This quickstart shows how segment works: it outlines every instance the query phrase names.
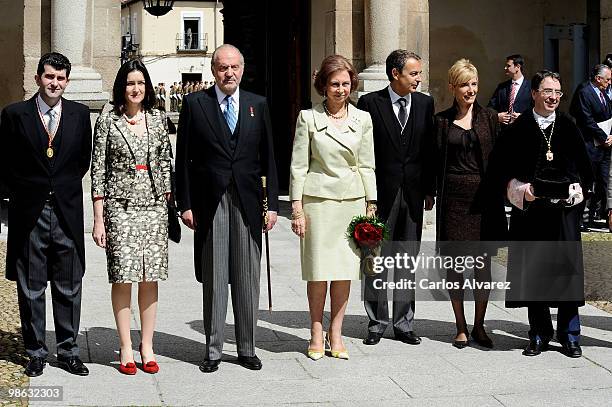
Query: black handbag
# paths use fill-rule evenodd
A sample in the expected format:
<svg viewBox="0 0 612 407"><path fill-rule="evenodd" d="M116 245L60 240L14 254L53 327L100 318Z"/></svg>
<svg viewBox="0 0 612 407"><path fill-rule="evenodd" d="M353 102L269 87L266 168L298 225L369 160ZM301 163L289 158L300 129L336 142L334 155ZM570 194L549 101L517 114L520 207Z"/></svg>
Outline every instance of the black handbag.
<svg viewBox="0 0 612 407"><path fill-rule="evenodd" d="M180 214L176 205L175 198L176 193L175 184L175 171L171 166L171 194L170 198L167 202L168 216L168 238L172 241L176 243L180 243L181 237L181 228L179 220Z"/></svg>

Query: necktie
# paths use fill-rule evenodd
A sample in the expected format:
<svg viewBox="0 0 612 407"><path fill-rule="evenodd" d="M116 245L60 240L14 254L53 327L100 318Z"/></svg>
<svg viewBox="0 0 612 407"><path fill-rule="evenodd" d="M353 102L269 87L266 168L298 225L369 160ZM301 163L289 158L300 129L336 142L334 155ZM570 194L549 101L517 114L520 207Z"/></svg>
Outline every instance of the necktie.
<svg viewBox="0 0 612 407"><path fill-rule="evenodd" d="M227 103L226 108L224 112L224 117L230 129L231 133L234 133L237 121L237 116L233 106L233 98L229 95L225 98Z"/></svg>
<svg viewBox="0 0 612 407"><path fill-rule="evenodd" d="M600 90L599 94L600 100L602 104L602 105L605 109L606 105L606 102L603 94Z"/></svg>
<svg viewBox="0 0 612 407"><path fill-rule="evenodd" d="M54 135L55 133L57 123L55 111L53 109L49 109L45 115L46 116L48 117L47 124L47 129L50 134Z"/></svg>
<svg viewBox="0 0 612 407"><path fill-rule="evenodd" d="M516 89L518 84L516 82L512 82L511 91L509 98L509 106L508 111L509 113L513 113L513 105L515 100L516 94Z"/></svg>
<svg viewBox="0 0 612 407"><path fill-rule="evenodd" d="M399 113L398 114L398 118L400 122L402 129L405 127L407 120L407 111L406 106L407 102L405 98L400 98L399 97L398 102L400 105Z"/></svg>

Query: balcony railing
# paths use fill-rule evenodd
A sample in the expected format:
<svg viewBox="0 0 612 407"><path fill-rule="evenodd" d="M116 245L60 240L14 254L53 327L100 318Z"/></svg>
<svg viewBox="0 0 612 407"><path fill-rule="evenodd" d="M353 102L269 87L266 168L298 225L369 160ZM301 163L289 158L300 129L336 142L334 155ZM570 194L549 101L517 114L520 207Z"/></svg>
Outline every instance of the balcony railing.
<svg viewBox="0 0 612 407"><path fill-rule="evenodd" d="M208 41L207 32L201 35L197 33L186 34L184 33L177 33L176 38L176 50L183 52L207 52L208 48Z"/></svg>

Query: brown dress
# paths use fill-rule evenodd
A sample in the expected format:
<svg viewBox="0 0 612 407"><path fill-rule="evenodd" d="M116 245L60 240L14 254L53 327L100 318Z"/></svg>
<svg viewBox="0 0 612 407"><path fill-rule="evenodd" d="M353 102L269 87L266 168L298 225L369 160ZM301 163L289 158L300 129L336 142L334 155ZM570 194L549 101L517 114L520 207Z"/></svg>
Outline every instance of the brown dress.
<svg viewBox="0 0 612 407"><path fill-rule="evenodd" d="M440 228L440 240L463 241L480 241L480 214L471 213L470 209L480 183L480 173L478 159L480 152L480 146L479 141L473 129L464 129L453 123L449 127L447 146L447 161L445 179L445 199L439 204L444 205Z"/></svg>
<svg viewBox="0 0 612 407"><path fill-rule="evenodd" d="M437 247L442 256L481 256L484 250L481 242L481 218L478 194L482 176L487 166L487 161L498 131L497 116L494 111L475 104L473 110L472 129L465 129L453 123L457 112L455 106L436 115L436 131L439 154L439 165L437 179ZM474 274L478 281L490 281L490 257L485 257L485 268ZM447 276L448 281L463 281L463 272L455 272L449 268ZM449 290L452 299L463 299L463 290ZM486 300L488 294L475 290L474 294L478 300Z"/></svg>

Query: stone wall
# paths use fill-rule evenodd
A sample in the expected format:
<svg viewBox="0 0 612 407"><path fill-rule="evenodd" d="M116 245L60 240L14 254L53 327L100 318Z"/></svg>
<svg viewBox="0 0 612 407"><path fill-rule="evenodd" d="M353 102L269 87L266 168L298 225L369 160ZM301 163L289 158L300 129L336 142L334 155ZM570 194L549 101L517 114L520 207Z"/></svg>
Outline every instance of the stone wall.
<svg viewBox="0 0 612 407"><path fill-rule="evenodd" d="M466 0L459 2L452 0L429 1L430 41L430 90L436 101L436 110L441 110L451 106L452 98L448 90L447 71L454 61L464 57L470 59L479 70L480 87L478 101L486 105L497 84L505 79L503 68L506 55L520 53L526 58L527 78L543 67L543 24L557 24L586 23L586 2L577 2L570 0L518 0L503 3L478 0ZM563 88L570 96L562 99L562 109L566 109L575 84L571 83L571 62L572 54L570 41L560 41L560 72L564 80Z"/></svg>
<svg viewBox="0 0 612 407"><path fill-rule="evenodd" d="M5 15L9 15L12 17L0 19L0 48L3 56L0 60L0 90L0 108L2 108L12 101L21 100L24 94L23 85L24 45L23 31L24 27L24 13L28 11L23 5L13 0L0 0L0 7L5 11Z"/></svg>
<svg viewBox="0 0 612 407"><path fill-rule="evenodd" d="M121 10L119 1L113 0L94 0L92 32L93 38L93 67L97 72L101 74L103 82L103 89L112 94L112 88L116 74L120 66L121 39L120 20Z"/></svg>

